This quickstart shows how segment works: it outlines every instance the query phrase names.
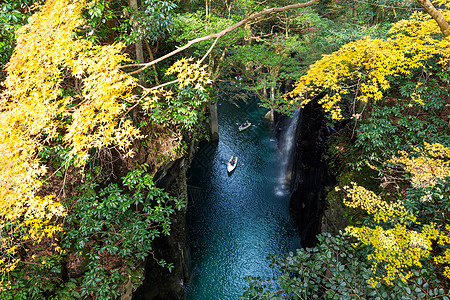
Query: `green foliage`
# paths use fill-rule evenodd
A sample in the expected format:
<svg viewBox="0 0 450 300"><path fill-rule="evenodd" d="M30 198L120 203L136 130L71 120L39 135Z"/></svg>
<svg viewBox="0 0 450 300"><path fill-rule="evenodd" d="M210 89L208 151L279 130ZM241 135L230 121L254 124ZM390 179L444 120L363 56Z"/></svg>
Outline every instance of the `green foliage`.
<svg viewBox="0 0 450 300"><path fill-rule="evenodd" d="M240 77L244 79L237 82L234 80L230 82L231 89L235 89L234 86L239 84L238 88L255 93L262 101L262 106L271 109L275 109L280 112L287 113L292 113L294 108L283 105L285 102L280 91L280 84L286 80L299 77L301 69L297 55L297 49L300 43L299 39L295 36L287 36L280 34L274 34L269 38L264 39L260 44L251 44L237 45L230 49L231 55L228 56L226 63L232 66L235 70L239 70Z"/></svg>
<svg viewBox="0 0 450 300"><path fill-rule="evenodd" d="M174 21L175 15L174 11L177 6L174 2L166 1L144 0L142 3L141 11L137 14L137 22L142 29L143 37L153 42L155 42L159 39L171 34L174 28Z"/></svg>
<svg viewBox="0 0 450 300"><path fill-rule="evenodd" d="M44 146L38 154L41 162L42 163L48 166L51 166L54 171L54 175L59 177L63 177L65 172L68 168L70 166L74 164L74 159L69 156L70 149L66 147L66 148L61 145L56 145L54 146Z"/></svg>
<svg viewBox="0 0 450 300"><path fill-rule="evenodd" d="M172 217L176 210L182 209L185 205L184 201L170 196L167 192L155 187L151 176L141 169L137 169L128 173L122 180L121 185L112 183L102 188L88 176L85 183L82 187L83 195L73 204L71 212L65 220L66 233L62 239L62 245L52 252L49 251L48 243L58 243L59 237L44 240L25 255L12 272L0 274L0 298L5 300L30 299L68 300L85 298L100 299L115 299L121 295L124 283L130 278L135 286L143 280L142 271L138 269L148 255L152 255L154 239L164 235L169 235ZM76 267L84 272L80 278L63 281L62 273L64 253L77 256L80 262ZM172 264L160 258L157 263L171 271Z"/></svg>
<svg viewBox="0 0 450 300"><path fill-rule="evenodd" d="M137 41L146 39L153 43L171 33L173 27L174 9L178 6L170 1L163 1L145 0L139 3L139 7L136 9L128 7L128 1L118 0L109 1L91 0L89 5L85 11L84 16L86 23L84 27L80 28L79 33L85 38L95 43L101 43L106 42L111 43L114 39L128 45Z"/></svg>
<svg viewBox="0 0 450 300"><path fill-rule="evenodd" d="M207 18L204 12L200 11L195 12L189 12L177 15L174 20L175 26L175 30L171 37L176 43L184 42L207 35L218 32L230 26L238 20L236 15L229 18L221 17L216 15L212 15ZM218 40L216 47L213 50L213 56L215 52L221 53L226 46L236 44L240 39L244 37L245 29L239 28ZM190 49L195 57L202 57L215 40L207 40L193 45Z"/></svg>
<svg viewBox="0 0 450 300"><path fill-rule="evenodd" d="M143 262L153 249L152 245L155 238L170 234L171 217L175 210L184 207L184 202L170 196L161 189L155 187L151 176L142 170L137 169L128 173L122 180L123 187L113 183L103 188L88 178L83 188L83 196L74 203L73 212L67 217L66 226L71 229L65 234L63 247L76 252L87 260L86 271L80 284L81 288L81 295L89 295L97 299L111 299L119 295L118 285L124 282L127 277L133 275L132 270L137 265ZM162 259L159 264L166 264ZM166 266L171 269L171 263Z"/></svg>
<svg viewBox="0 0 450 300"><path fill-rule="evenodd" d="M423 224L428 224L432 222L435 222L439 224L448 224L449 220L448 216L450 212L450 177L446 177L443 179L438 181L436 185L432 186L427 186L422 188L418 187L412 187L407 190L407 196L404 203L405 207L409 212L413 213L418 217L418 221Z"/></svg>
<svg viewBox="0 0 450 300"><path fill-rule="evenodd" d="M55 290L55 295L48 298L51 300L71 300L80 299L82 298L81 294L77 291L77 282L75 279L71 278L59 289Z"/></svg>
<svg viewBox="0 0 450 300"><path fill-rule="evenodd" d="M377 24L391 22L391 23L405 18L419 6L415 1L406 2L399 0L367 0L369 1L352 3L348 1L345 6L349 9L349 14L353 12L353 21L361 25L365 25L369 22L372 24Z"/></svg>
<svg viewBox="0 0 450 300"><path fill-rule="evenodd" d="M418 5L413 1L406 2L401 0L375 0L359 1L345 0L341 1L321 0L315 9L324 17L342 22L351 23L366 27L373 25L391 23L405 18L415 10L417 10Z"/></svg>
<svg viewBox="0 0 450 300"><path fill-rule="evenodd" d="M352 189L344 188L352 201L343 201L348 207L347 215L352 217L352 225L359 227L347 227L347 231L361 243L350 244L346 237L344 243L330 242L335 237L321 238L316 250L306 249L273 263L280 270L281 276L269 280L257 279L251 280L245 298L296 299L440 299L448 297L448 281L444 277L450 274L447 264L449 260L448 210L449 206L448 151L448 82L445 46L436 46L443 41L436 35L437 25L427 16L415 14L408 20L396 23L387 38L384 25L377 39L366 39L347 44L338 51L323 58L310 68L309 73L297 82L297 91L301 98L311 89L311 99L326 92L327 96L318 102L327 110L332 111L334 119L341 111L354 120L343 132L344 138L333 144L330 157L334 158L335 168L352 176L340 176L341 181L353 176L360 182L367 181L376 188L374 193L354 185ZM378 8L362 18L374 18L373 23L380 23ZM340 248L345 254L352 253L353 261L341 257L332 261L326 259L341 256ZM363 268L359 269L346 268L353 262ZM389 69L397 64L400 66L398 74ZM329 107L342 100L334 112ZM359 19L349 27L359 28ZM418 46L408 48L415 39ZM380 2L370 1L376 7ZM321 39L311 35L316 42ZM402 156L392 160L393 155ZM363 63L355 63L359 58ZM333 61L332 57L341 57ZM404 59L404 65L398 63Z"/></svg>
<svg viewBox="0 0 450 300"><path fill-rule="evenodd" d="M271 258L273 268L279 271L278 277L264 279L251 277L246 279L249 284L241 299L383 299L442 299L445 293L443 289L439 287L439 282L430 271L430 266L425 266L421 269L413 270L414 276L408 283L397 279L394 285L388 286L379 284L373 287L367 283L372 274L370 265L363 255L361 249L354 248L347 234L341 234L335 237L325 233L318 236L318 244L315 248L298 249L296 254L290 253L281 258L275 256Z"/></svg>
<svg viewBox="0 0 450 300"><path fill-rule="evenodd" d="M3 1L0 5L0 50L0 64L2 70L0 74L0 80L3 80L5 75L3 72L3 68L9 59L12 53L16 43L16 38L15 31L20 27L26 23L27 19L31 14L31 7L33 3L38 2L37 0L10 0L8 1Z"/></svg>
<svg viewBox="0 0 450 300"><path fill-rule="evenodd" d="M361 39L368 36L375 38L385 37L390 26L386 25L381 25L367 26L367 21L364 21L364 25L356 24L352 22L344 22L340 19L331 19L320 16L321 11L308 7L299 11L295 21L299 26L302 37L300 47L298 50L302 64L305 68L321 58L324 54L328 54L338 50L344 44Z"/></svg>
<svg viewBox="0 0 450 300"><path fill-rule="evenodd" d="M424 105L419 104L412 101L408 102L393 103L388 101L385 103L373 104L371 114L367 119L363 119L357 131L355 146L360 149L361 160L350 161L349 165L354 168L360 169L362 164L369 163L372 165L379 167L400 151L410 151L414 145L423 145L423 140L432 143L438 142L448 146L448 134L445 130L447 123L440 116L445 104L444 99L440 96L435 97L433 94L426 94L427 99ZM407 91L407 85L402 85L401 90Z"/></svg>
<svg viewBox="0 0 450 300"><path fill-rule="evenodd" d="M288 114L292 112L300 105L282 97L282 89L283 83L287 83L288 89L291 80L296 80L305 73L308 66L319 59L324 55L336 50L344 44L368 36L376 37L381 36L386 36L387 27L377 26L370 27L323 18L310 6L298 11L284 13L276 19L269 19L254 26L248 34L251 38L247 37L245 42L240 42L230 49L224 63L232 67L224 71L226 77L233 77L237 73L243 79L238 86L233 80L223 80L230 82L225 87L228 91L229 97L241 97L241 93L233 96L233 92L242 90L254 92L261 100L264 107ZM270 34L266 33L270 27Z"/></svg>
<svg viewBox="0 0 450 300"><path fill-rule="evenodd" d="M149 97L144 99L143 103L144 107L151 106L151 110L146 110L146 116L151 120L165 127L177 126L190 131L194 131L196 125L198 125L204 114L201 110L203 104L207 102L209 98L207 91L198 90L189 85L178 89L176 93L172 96L163 98L162 101L154 101Z"/></svg>
<svg viewBox="0 0 450 300"><path fill-rule="evenodd" d="M113 20L114 14L111 1L90 0L87 8L83 16L86 22L85 27L80 30L83 37L92 42L98 44L103 41L107 40L108 34L111 34L111 29L108 25L108 21Z"/></svg>
<svg viewBox="0 0 450 300"><path fill-rule="evenodd" d="M38 253L44 250L45 244L41 244L43 246L36 249L38 250L35 254L29 253L29 258L19 264L18 268L7 275L3 273L0 282L0 298L5 300L28 299L45 299L47 295L53 293L56 289L60 288L61 280L61 256L57 253Z"/></svg>
<svg viewBox="0 0 450 300"><path fill-rule="evenodd" d="M83 279L81 283L81 296L83 297L90 296L94 299L106 299L104 300L116 299L120 296L121 292L119 288L118 289L120 283L123 282L125 276L119 273L119 268L112 269L108 269L108 273L105 269L101 264L100 260L100 256L93 254L95 255L89 255L90 262L87 266L87 272L83 275Z"/></svg>

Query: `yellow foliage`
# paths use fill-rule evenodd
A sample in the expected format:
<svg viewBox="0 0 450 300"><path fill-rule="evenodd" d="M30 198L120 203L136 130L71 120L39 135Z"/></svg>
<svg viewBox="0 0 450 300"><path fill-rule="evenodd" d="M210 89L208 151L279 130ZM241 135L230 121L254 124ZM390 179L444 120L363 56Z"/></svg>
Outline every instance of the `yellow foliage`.
<svg viewBox="0 0 450 300"><path fill-rule="evenodd" d="M364 244L369 245L373 247L373 252L367 256L372 263L372 269L374 276L370 279L370 284L375 287L378 282L383 282L391 286L394 279L399 278L406 281L412 276L411 267L422 267L421 259L430 255L432 241L436 239L439 233L434 225L425 225L422 232L407 229L405 225L397 223L391 229L384 229L380 226L376 226L374 229L367 227L355 227L349 226L345 230Z"/></svg>
<svg viewBox="0 0 450 300"><path fill-rule="evenodd" d="M45 145L62 140L70 150L68 160L74 158L77 165L82 166L88 161L90 149L114 146L127 155L132 155L131 143L142 136L126 116L129 111L143 102L144 95L139 99L133 92L138 80L120 70L121 64L128 60L120 43L100 46L77 36L78 29L83 27L82 11L89 5L87 0L47 0L29 20L28 24L17 31L17 45L7 66L7 77L3 83L4 89L0 96L0 251L0 273L12 271L20 261L18 252L24 243L39 242L45 237L51 237L62 231L60 220L66 213L64 205L51 195L38 195L46 169L36 157ZM177 72L180 88L190 84L197 90L204 91L203 85L210 83L203 66L192 64L192 59L181 59L168 70L168 74ZM157 159L172 157L180 146L181 134L169 128L160 132L159 146L155 151L162 150ZM151 96L168 98L173 96L172 92L160 89ZM147 113L152 114L151 100L145 108ZM201 104L195 102L191 107Z"/></svg>
<svg viewBox="0 0 450 300"><path fill-rule="evenodd" d="M372 264L372 270L374 275L370 280L370 284L375 287L379 281L389 285L392 284L394 279L399 278L406 281L412 276L411 267L422 267L421 259L429 257L432 249L432 241L439 238L441 234L435 224L425 224L420 232L409 228L408 225L415 222L416 218L408 213L400 203L388 203L382 200L379 196L368 190L353 183L353 187L344 187L343 189L346 194L345 204L350 207L363 209L374 216L374 221L379 224L388 224L390 228L386 229L381 226L376 226L373 228L366 226L359 227L349 226L345 229L349 234L355 237L364 244L372 247L373 252L368 255L368 259Z"/></svg>
<svg viewBox="0 0 450 300"><path fill-rule="evenodd" d="M204 92L205 90L204 86L208 85L212 83L205 70L208 65L200 65L200 62L193 63L194 59L192 58L182 58L174 63L164 74L168 75L176 73L177 76L178 88L181 89L191 85L196 91ZM156 110L156 114L160 113L158 109L162 109L158 102L164 102L168 108L172 103L172 106L180 106L180 110L186 109L190 110L194 110L205 102L206 98L202 100L198 101L191 99L185 102L176 99L177 97L176 93L171 90L160 87L158 88L154 88L147 90L146 95L141 103L143 110L148 113L152 113L153 110ZM165 119L165 122L160 124L163 126L170 125L175 125L177 123L175 120ZM175 113L168 115L173 115L176 120ZM192 117L191 119L196 119L196 117ZM171 121L175 121L172 124Z"/></svg>
<svg viewBox="0 0 450 300"><path fill-rule="evenodd" d="M191 63L195 60L191 57L192 58L183 58L174 63L166 72L166 75L177 73L178 83L179 89L189 85L193 85L195 89L203 91L204 90L203 86L211 83L212 82L207 75L206 69L207 65L200 66L199 63L193 64Z"/></svg>
<svg viewBox="0 0 450 300"><path fill-rule="evenodd" d="M343 203L349 207L363 209L374 217L375 222L380 223L399 222L404 223L407 221L415 221L414 217L406 212L403 206L400 202L390 203L385 202L377 195L371 191L367 190L363 187L359 186L355 183L352 183L352 187L345 186L343 189L346 193L346 197Z"/></svg>
<svg viewBox="0 0 450 300"><path fill-rule="evenodd" d="M407 20L400 21L393 25L389 33L391 37L387 39L375 39L367 38L344 45L337 51L329 55L325 55L318 61L309 67L307 74L301 77L297 82L294 89L288 96L298 99L303 106L322 92L327 93L319 102L325 110L331 114L333 119L339 119L343 117L339 104L345 98L353 97L354 101L366 102L371 101L375 102L383 98L383 92L390 87L389 77L410 73L412 69L423 69L427 59L435 55L439 57L441 66L448 64L450 57L450 39L443 39L437 24L428 14L421 12L416 12ZM416 93L412 95L412 100L422 104L420 94ZM442 14L446 20L450 19L450 10L441 10Z"/></svg>
<svg viewBox="0 0 450 300"><path fill-rule="evenodd" d="M445 234L441 234L440 239L439 237L438 244L441 246L447 246L443 254L443 255L435 257L434 261L439 264L444 264L444 270L443 274L448 278L450 278L450 248L447 248L450 244L450 225L447 224L445 227Z"/></svg>
<svg viewBox="0 0 450 300"><path fill-rule="evenodd" d="M390 161L394 163L402 164L407 172L411 173L412 177L412 184L416 187L434 186L437 182L437 181L446 177L450 176L450 148L437 143L431 144L424 142L424 148L415 148L415 151L420 155L417 157L413 157L405 151L400 151L400 157L395 157Z"/></svg>
<svg viewBox="0 0 450 300"><path fill-rule="evenodd" d="M450 251L448 247L450 243L450 225L440 229L436 224L419 224L414 216L407 212L400 201L389 203L371 191L352 183L351 187L343 187L345 194L344 204L349 207L362 209L370 214L376 224L375 228L364 226L359 227L349 226L345 230L364 244L372 247L373 251L367 257L372 263L372 268L374 275L370 282L374 287L379 281L388 284L392 284L394 279L399 278L406 280L412 276L410 269L414 267L420 268L422 264L421 259L431 257L432 242L436 241L438 245L444 248L444 254L433 258L436 263L444 264L444 275L450 278ZM450 176L450 148L437 143L433 144L424 142L424 148L415 148L416 153L410 154L402 151L399 157L392 158L391 163L401 164L412 175L411 180L414 186L422 188L433 186L441 179ZM431 195L427 195L422 200L431 199ZM420 232L411 228L421 228Z"/></svg>
<svg viewBox="0 0 450 300"><path fill-rule="evenodd" d="M16 267L19 261L17 257L20 246L29 239L39 242L45 235L49 237L63 230L57 220L65 215L65 207L53 196L37 196L41 183L40 178L46 173L46 169L40 165L36 157L43 145L60 135L71 149L70 156L75 157L80 165L88 159L88 150L113 144L126 151L133 138L139 137L139 132L124 116L126 102L136 102L132 92L137 80L119 70L119 64L127 58L121 52L123 45L96 46L86 40L76 37L75 32L83 23L81 13L86 5L86 1L48 0L30 20L28 24L17 31L17 46L7 66L7 77L3 84L4 90L0 99L0 215L0 252L5 260L0 262L0 271L11 271ZM79 88L75 94L67 95L62 92L62 81L71 77Z"/></svg>
<svg viewBox="0 0 450 300"><path fill-rule="evenodd" d="M8 117L9 124L21 124L20 130L28 133L35 139L53 139L62 128L67 132L63 138L72 148L71 154L77 158L81 164L87 160L87 150L94 147L99 148L115 142L121 149L126 149L132 137L138 136L137 130L126 120L118 121L125 110L125 102L134 102L135 98L131 93L136 80L119 70L119 64L127 58L120 53L124 45L95 46L87 40L74 38L74 31L82 24L81 11L86 5L85 1L53 0L47 2L38 13L34 15L29 23L18 31L18 42L7 68L8 75L4 83L5 88L3 108L14 113L15 118ZM75 96L61 96L61 83L66 76L71 76L80 81L80 92Z"/></svg>

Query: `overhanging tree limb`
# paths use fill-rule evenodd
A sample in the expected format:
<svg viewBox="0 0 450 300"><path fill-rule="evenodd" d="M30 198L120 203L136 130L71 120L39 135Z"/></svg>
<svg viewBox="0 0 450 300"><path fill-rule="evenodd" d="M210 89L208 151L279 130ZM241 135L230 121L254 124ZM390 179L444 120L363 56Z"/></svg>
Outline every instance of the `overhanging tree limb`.
<svg viewBox="0 0 450 300"><path fill-rule="evenodd" d="M244 19L234 24L219 32L192 40L183 46L157 59L151 61L147 63L125 65L121 68L130 67L142 67L138 69L128 74L135 74L140 72L153 65L174 55L190 47L194 44L210 39L214 38L218 39L223 36L227 33L232 31L237 28L242 26L250 21L258 18L265 15L276 13L298 8L307 7L319 1L317 0L311 0L304 3L300 3L289 5L282 7L272 8L259 12L255 13Z"/></svg>
<svg viewBox="0 0 450 300"><path fill-rule="evenodd" d="M437 9L434 7L430 0L416 0L435 21L437 22L440 29L444 36L444 38L448 37L450 34L449 24L447 22Z"/></svg>

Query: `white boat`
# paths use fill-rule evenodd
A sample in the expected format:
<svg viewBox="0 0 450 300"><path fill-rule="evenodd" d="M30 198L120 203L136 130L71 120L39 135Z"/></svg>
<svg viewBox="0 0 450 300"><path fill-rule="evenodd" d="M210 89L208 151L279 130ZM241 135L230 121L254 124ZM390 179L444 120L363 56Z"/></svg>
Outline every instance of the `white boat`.
<svg viewBox="0 0 450 300"><path fill-rule="evenodd" d="M236 167L237 165L237 161L239 159L235 156L232 156L228 162L227 165L227 170L230 174Z"/></svg>
<svg viewBox="0 0 450 300"><path fill-rule="evenodd" d="M239 126L239 131L242 131L246 129L251 126L251 123L247 121L246 122Z"/></svg>

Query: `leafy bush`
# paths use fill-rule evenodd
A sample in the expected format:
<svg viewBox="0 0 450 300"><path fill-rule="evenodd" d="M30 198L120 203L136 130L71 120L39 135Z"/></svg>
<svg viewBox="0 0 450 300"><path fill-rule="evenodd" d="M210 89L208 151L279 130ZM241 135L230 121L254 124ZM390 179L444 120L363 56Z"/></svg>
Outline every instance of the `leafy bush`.
<svg viewBox="0 0 450 300"><path fill-rule="evenodd" d="M154 239L162 235L170 235L171 216L177 209L181 209L184 205L183 201L170 196L161 189L155 187L151 176L142 170L137 169L128 173L122 180L123 188L113 182L100 190L98 184L88 179L83 187L84 194L75 204L72 211L67 218L67 225L69 229L64 239L64 248L74 251L88 263L84 266L86 271L81 282L81 295L89 295L97 299L111 299L120 294L119 285L123 283L128 276L133 276L133 268L139 265L153 251L152 244ZM166 264L165 260L158 260L161 265L171 268L171 264Z"/></svg>
<svg viewBox="0 0 450 300"><path fill-rule="evenodd" d="M385 285L377 284L374 288L368 282L372 275L371 267L364 255L364 249L354 247L346 233L333 237L328 232L318 236L318 244L315 248L298 249L296 254L290 253L284 257L271 256L273 268L279 271L279 277L265 279L252 277L246 278L249 285L240 299L370 299L449 299L444 290L438 286L439 282L433 275L428 265L419 270L413 270L414 277L407 282L397 279L393 285Z"/></svg>
<svg viewBox="0 0 450 300"><path fill-rule="evenodd" d="M414 213L418 216L420 223L425 223L436 222L440 224L445 224L448 220L447 216L450 211L450 176L438 181L438 183L434 186L428 186L424 188L414 187L407 190L407 196L404 204L406 209L412 213Z"/></svg>
<svg viewBox="0 0 450 300"><path fill-rule="evenodd" d="M20 262L15 270L7 274L3 273L0 279L0 297L2 300L37 299L46 299L48 294L51 294L56 289L60 288L61 278L61 258L60 254L38 253L43 250L38 246L36 254L31 255L31 252L24 260Z"/></svg>
<svg viewBox="0 0 450 300"><path fill-rule="evenodd" d="M392 88L387 92L387 96L382 100L371 106L370 117L362 119L356 135L355 146L360 148L362 159L349 164L354 168L359 168L366 162L379 166L401 151L411 151L413 146L422 146L425 141L432 143L441 143L448 147L448 134L445 129L448 123L441 117L445 108L445 100L448 96L448 89L440 76L434 76L427 79L420 78L420 72L415 72L400 78L392 78L391 84ZM439 69L434 60L430 60L428 63L435 66L424 72Z"/></svg>

